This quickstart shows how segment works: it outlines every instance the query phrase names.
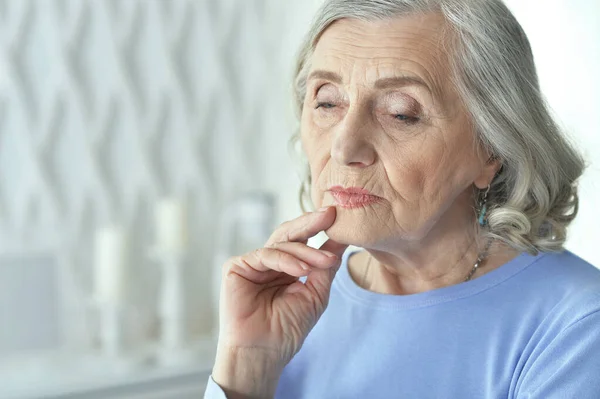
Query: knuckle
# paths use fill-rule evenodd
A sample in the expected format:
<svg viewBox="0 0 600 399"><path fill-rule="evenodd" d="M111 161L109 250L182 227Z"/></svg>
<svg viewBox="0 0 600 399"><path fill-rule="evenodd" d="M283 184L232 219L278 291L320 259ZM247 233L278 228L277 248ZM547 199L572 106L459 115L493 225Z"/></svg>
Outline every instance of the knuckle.
<svg viewBox="0 0 600 399"><path fill-rule="evenodd" d="M283 235L292 228L293 228L293 225L290 220L286 222L282 223L277 230L278 234L278 236L282 236Z"/></svg>
<svg viewBox="0 0 600 399"><path fill-rule="evenodd" d="M264 251L268 250L265 248L259 248L252 250L249 254L249 256L257 261L261 262L264 256Z"/></svg>
<svg viewBox="0 0 600 399"><path fill-rule="evenodd" d="M232 270L235 270L236 266L240 264L240 256L231 256L223 263L221 267L220 272L222 276L228 275Z"/></svg>
<svg viewBox="0 0 600 399"><path fill-rule="evenodd" d="M232 267L232 266L240 263L241 257L242 256L236 255L229 257L226 262L223 263L222 268L224 269L228 269Z"/></svg>
<svg viewBox="0 0 600 399"><path fill-rule="evenodd" d="M283 241L286 242L292 242L293 240L293 234L291 233L294 233L298 230L296 229L294 230L290 230L286 231L284 237Z"/></svg>
<svg viewBox="0 0 600 399"><path fill-rule="evenodd" d="M294 238L299 235L303 236L309 233L313 224L313 220L301 217L296 219L286 221L280 224L267 241L264 247L275 247L276 243L283 243L300 241ZM306 240L302 240L303 243Z"/></svg>
<svg viewBox="0 0 600 399"><path fill-rule="evenodd" d="M264 245L265 247L270 245L274 242L278 241L279 234L278 230L274 231Z"/></svg>
<svg viewBox="0 0 600 399"><path fill-rule="evenodd" d="M283 252L276 249L268 249L270 252L271 250L270 254L271 256L277 258L275 259L280 260L283 253Z"/></svg>
<svg viewBox="0 0 600 399"><path fill-rule="evenodd" d="M307 223L303 225L300 230L303 233L307 233L310 229L312 227L311 223Z"/></svg>

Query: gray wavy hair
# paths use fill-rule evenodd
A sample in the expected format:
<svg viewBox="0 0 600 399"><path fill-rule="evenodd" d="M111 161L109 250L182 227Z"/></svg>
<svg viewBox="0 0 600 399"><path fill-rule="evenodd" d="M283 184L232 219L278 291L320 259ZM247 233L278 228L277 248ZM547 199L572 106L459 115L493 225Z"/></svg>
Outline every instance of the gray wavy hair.
<svg viewBox="0 0 600 399"><path fill-rule="evenodd" d="M295 70L294 83L295 108L301 117L311 56L322 33L335 21L344 18L373 21L411 14L435 12L441 13L447 22L444 30L453 50L451 56L452 80L471 117L479 143L502 162L502 167L491 185L488 195L488 229L481 229L482 238L490 237L504 242L514 248L534 255L539 252L558 252L564 250L567 227L578 213L577 182L586 166L582 157L567 140L552 117L541 93L530 44L521 26L503 2L499 0L324 0L299 51ZM299 197L302 210L306 213L305 200L314 209L310 195L311 176L305 157L301 156L303 164ZM301 152L299 129L290 140L291 149Z"/></svg>

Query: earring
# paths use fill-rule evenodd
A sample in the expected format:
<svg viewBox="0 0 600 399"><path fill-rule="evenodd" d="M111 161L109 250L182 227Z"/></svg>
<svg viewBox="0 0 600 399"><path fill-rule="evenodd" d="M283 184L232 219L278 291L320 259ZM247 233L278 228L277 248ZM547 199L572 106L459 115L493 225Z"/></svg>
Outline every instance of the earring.
<svg viewBox="0 0 600 399"><path fill-rule="evenodd" d="M480 226L486 226L488 222L486 217L487 207L487 196L491 186L489 184L486 190L483 195L483 197L480 201L480 212L478 220Z"/></svg>

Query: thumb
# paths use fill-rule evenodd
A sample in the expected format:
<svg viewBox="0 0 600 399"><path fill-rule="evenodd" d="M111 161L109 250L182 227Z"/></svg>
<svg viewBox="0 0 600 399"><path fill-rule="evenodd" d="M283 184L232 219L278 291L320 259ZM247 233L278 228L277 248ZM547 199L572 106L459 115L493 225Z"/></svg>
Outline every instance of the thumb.
<svg viewBox="0 0 600 399"><path fill-rule="evenodd" d="M313 270L308 276L305 285L313 293L312 300L315 301L319 301L314 305L320 305L324 310L329 300L331 286L335 276L340 267L342 256L349 244L341 244L330 239L319 248L322 250L326 250L333 253L339 257L337 265L325 270Z"/></svg>

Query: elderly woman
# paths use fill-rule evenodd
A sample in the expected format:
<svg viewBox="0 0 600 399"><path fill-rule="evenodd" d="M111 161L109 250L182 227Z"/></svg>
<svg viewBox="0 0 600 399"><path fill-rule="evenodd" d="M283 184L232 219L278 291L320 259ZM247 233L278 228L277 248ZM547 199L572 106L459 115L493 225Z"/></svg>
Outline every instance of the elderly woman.
<svg viewBox="0 0 600 399"><path fill-rule="evenodd" d="M564 248L567 228L578 212L576 183L585 166L579 154L567 143L544 105L528 40L515 18L500 0L325 0L299 54L295 89L301 120L300 139L309 164L310 178L301 191L320 209L280 225L263 248L229 259L223 267L220 331L216 360L206 393L206 398L540 398L600 398L600 271ZM307 246L307 239L324 230L329 239L319 249Z"/></svg>

